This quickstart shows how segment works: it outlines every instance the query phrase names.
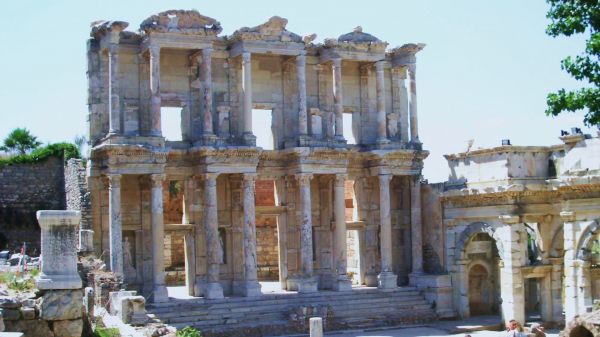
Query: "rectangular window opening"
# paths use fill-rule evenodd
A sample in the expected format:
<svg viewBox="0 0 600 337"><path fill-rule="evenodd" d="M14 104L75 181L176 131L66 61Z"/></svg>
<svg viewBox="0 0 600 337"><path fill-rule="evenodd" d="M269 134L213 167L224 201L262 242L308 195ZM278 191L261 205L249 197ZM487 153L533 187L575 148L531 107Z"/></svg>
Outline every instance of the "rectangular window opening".
<svg viewBox="0 0 600 337"><path fill-rule="evenodd" d="M343 128L344 138L347 140L347 144L357 144L352 125L352 120L353 114L351 113L344 113L343 116Z"/></svg>
<svg viewBox="0 0 600 337"><path fill-rule="evenodd" d="M181 121L182 109L181 107L161 107L161 125L163 138L164 136L167 141L179 141L183 140L182 127Z"/></svg>
<svg viewBox="0 0 600 337"><path fill-rule="evenodd" d="M257 137L256 142L256 146L264 149L265 150L275 150L273 133L271 128L272 124L272 110L262 109L252 109L252 130L253 134Z"/></svg>

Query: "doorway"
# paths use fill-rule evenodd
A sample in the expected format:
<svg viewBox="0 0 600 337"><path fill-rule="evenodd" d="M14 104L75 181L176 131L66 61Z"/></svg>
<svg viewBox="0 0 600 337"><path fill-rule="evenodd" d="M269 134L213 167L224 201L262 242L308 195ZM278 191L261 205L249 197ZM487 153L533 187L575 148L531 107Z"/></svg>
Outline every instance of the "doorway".
<svg viewBox="0 0 600 337"><path fill-rule="evenodd" d="M491 273L481 264L474 264L469 271L469 305L472 316L487 315L492 314L493 302L493 292L491 278Z"/></svg>

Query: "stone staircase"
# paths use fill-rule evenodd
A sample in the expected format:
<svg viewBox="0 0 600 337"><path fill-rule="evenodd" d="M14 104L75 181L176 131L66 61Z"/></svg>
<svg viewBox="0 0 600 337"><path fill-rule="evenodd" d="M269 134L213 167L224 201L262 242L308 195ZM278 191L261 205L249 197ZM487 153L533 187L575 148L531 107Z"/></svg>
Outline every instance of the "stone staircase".
<svg viewBox="0 0 600 337"><path fill-rule="evenodd" d="M357 329L375 327L419 324L434 321L437 317L435 312L415 287L403 287L385 291L365 287L354 288L352 292L321 291L313 294L299 294L294 292L267 294L257 299L241 297L233 297L220 300L206 300L202 298L186 299L172 299L165 303L148 304L147 310L151 319L179 328L191 326L201 330L204 336L272 336L307 332L309 317L322 316L325 330Z"/></svg>

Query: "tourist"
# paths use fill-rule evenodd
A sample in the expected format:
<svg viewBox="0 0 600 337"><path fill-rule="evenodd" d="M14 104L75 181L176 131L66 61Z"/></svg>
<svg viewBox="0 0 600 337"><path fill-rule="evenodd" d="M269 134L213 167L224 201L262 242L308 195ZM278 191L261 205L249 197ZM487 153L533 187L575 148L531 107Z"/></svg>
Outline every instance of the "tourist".
<svg viewBox="0 0 600 337"><path fill-rule="evenodd" d="M530 330L533 335L534 333L536 337L545 337L546 335L544 331L544 328L538 323L533 323L531 326Z"/></svg>
<svg viewBox="0 0 600 337"><path fill-rule="evenodd" d="M512 321L511 319L507 325L507 331L505 335L505 336L510 337L528 337L525 333L523 328L520 323L513 319Z"/></svg>

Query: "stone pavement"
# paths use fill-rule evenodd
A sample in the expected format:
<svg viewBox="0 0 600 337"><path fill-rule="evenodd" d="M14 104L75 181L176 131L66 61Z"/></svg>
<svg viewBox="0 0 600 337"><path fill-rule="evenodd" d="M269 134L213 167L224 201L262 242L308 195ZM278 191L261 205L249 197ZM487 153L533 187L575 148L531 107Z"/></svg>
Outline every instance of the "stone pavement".
<svg viewBox="0 0 600 337"><path fill-rule="evenodd" d="M414 337L444 337L449 336L460 337L464 337L466 333L450 334L444 330L431 327L414 327L412 328L405 328L371 331L355 331L337 332L325 333L325 336L346 337ZM504 334L500 331L492 331L487 330L483 331L471 332L470 335L480 337L500 337ZM558 331L554 330L550 330L547 334L548 337L558 337Z"/></svg>

